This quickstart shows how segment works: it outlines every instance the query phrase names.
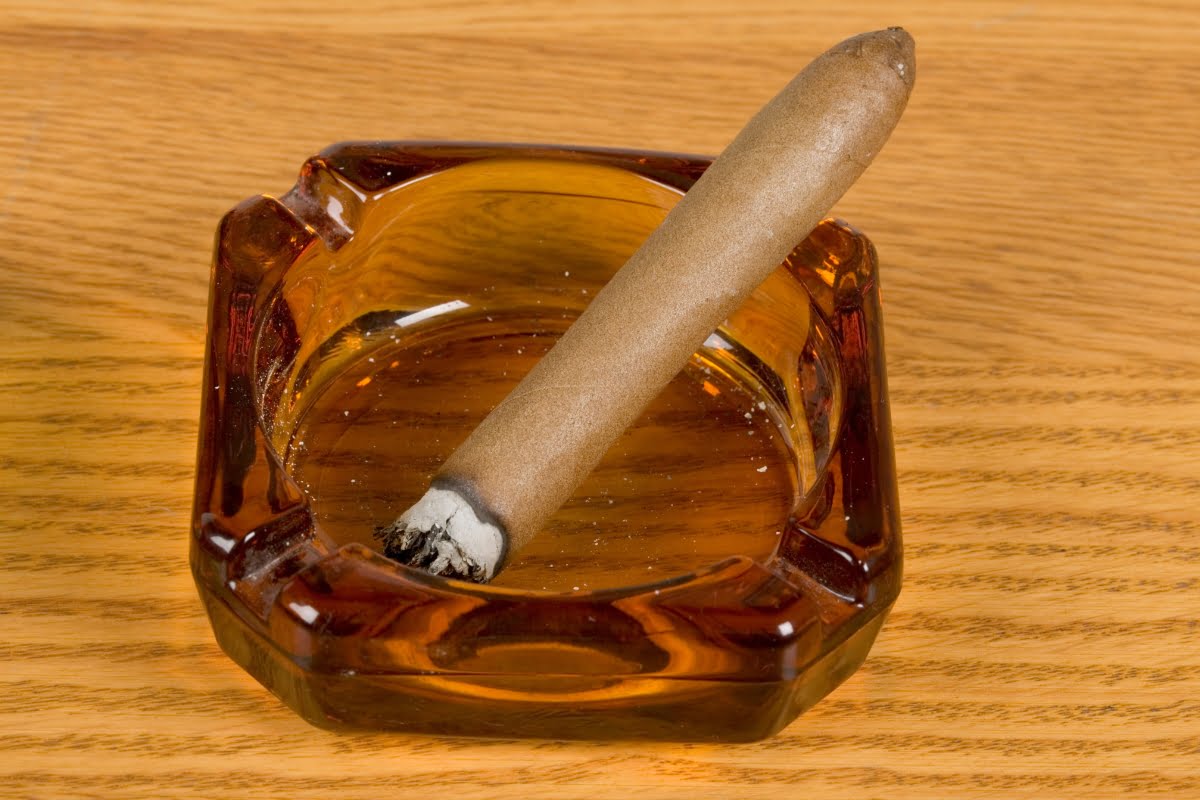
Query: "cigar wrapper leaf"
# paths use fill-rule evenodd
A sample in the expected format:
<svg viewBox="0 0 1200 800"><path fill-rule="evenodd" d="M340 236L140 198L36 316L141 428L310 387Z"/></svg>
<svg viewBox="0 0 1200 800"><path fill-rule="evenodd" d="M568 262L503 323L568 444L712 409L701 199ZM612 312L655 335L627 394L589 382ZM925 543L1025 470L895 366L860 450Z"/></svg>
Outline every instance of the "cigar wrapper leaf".
<svg viewBox="0 0 1200 800"><path fill-rule="evenodd" d="M915 79L914 44L907 32L895 28L854 36L820 55L757 113L555 345L439 469L427 494L393 523L377 531L388 557L443 575L482 582L492 579L509 555L527 543L594 468L609 447L686 363L697 347L718 327L815 227L879 152L902 114Z"/></svg>

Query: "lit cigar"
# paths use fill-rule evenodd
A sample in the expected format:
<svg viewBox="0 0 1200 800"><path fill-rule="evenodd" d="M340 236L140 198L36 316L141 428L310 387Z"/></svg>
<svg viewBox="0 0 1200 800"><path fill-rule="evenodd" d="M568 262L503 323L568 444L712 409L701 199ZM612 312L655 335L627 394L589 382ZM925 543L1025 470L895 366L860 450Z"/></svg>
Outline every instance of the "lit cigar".
<svg viewBox="0 0 1200 800"><path fill-rule="evenodd" d="M721 324L815 227L881 149L905 107L915 77L914 44L902 29L887 29L850 38L820 56L758 112L556 344L440 468L425 495L393 523L377 531L387 556L437 574L482 582L490 581L507 559L531 539L593 469L610 446L687 362L697 347Z"/></svg>

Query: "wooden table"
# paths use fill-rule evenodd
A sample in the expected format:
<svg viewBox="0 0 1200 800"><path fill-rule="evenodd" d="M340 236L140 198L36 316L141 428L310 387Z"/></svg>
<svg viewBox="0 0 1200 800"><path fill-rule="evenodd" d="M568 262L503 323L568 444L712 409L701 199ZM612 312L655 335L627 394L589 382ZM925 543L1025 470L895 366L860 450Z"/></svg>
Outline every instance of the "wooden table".
<svg viewBox="0 0 1200 800"><path fill-rule="evenodd" d="M11 797L539 798L1200 797L1200 92L1200 17L1193 2L868 2L823 10L780 0L675 4L661 0L351 3L206 0L181 6L147 0L3 0L0 8L0 628L0 796ZM714 153L808 58L849 33L903 23L919 40L920 80L906 119L881 158L835 211L872 235L883 257L891 386L907 551L906 588L869 661L847 684L775 739L748 746L445 740L399 735L335 735L308 727L227 659L215 645L188 573L186 550L211 237L219 215L247 194L286 191L302 158L337 139L406 138L547 141Z"/></svg>

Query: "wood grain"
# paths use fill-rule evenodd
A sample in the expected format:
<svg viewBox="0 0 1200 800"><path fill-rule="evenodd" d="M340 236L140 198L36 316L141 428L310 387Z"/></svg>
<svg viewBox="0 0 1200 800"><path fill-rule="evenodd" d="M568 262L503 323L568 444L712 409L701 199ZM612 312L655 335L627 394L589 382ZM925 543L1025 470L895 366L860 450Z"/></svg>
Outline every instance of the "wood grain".
<svg viewBox="0 0 1200 800"><path fill-rule="evenodd" d="M361 2L344 12L327 2L0 1L0 534L0 797L372 797L409 792L454 798L717 797L1200 797L1200 241L1200 24L1193 2L866 2L832 12L776 0L671 2ZM864 669L776 739L745 746L475 741L315 731L286 710L216 649L187 571L186 544L211 236L220 213L248 194L286 190L302 158L333 141L363 137L527 140L714 152L812 55L856 31L903 23L919 40L920 79L906 118L887 150L836 211L871 234L883 256L891 387L907 549L906 590Z"/></svg>

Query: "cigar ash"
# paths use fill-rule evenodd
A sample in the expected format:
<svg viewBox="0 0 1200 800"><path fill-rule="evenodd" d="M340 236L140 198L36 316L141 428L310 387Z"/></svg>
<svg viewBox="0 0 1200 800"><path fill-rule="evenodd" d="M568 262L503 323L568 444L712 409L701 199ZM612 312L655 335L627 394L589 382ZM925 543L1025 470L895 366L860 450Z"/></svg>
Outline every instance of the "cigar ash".
<svg viewBox="0 0 1200 800"><path fill-rule="evenodd" d="M448 487L434 487L398 519L387 525L376 527L375 537L380 541L385 555L407 565L421 568L433 574L479 582L488 582L502 566L507 545L507 535L494 521L487 518L466 494Z"/></svg>

